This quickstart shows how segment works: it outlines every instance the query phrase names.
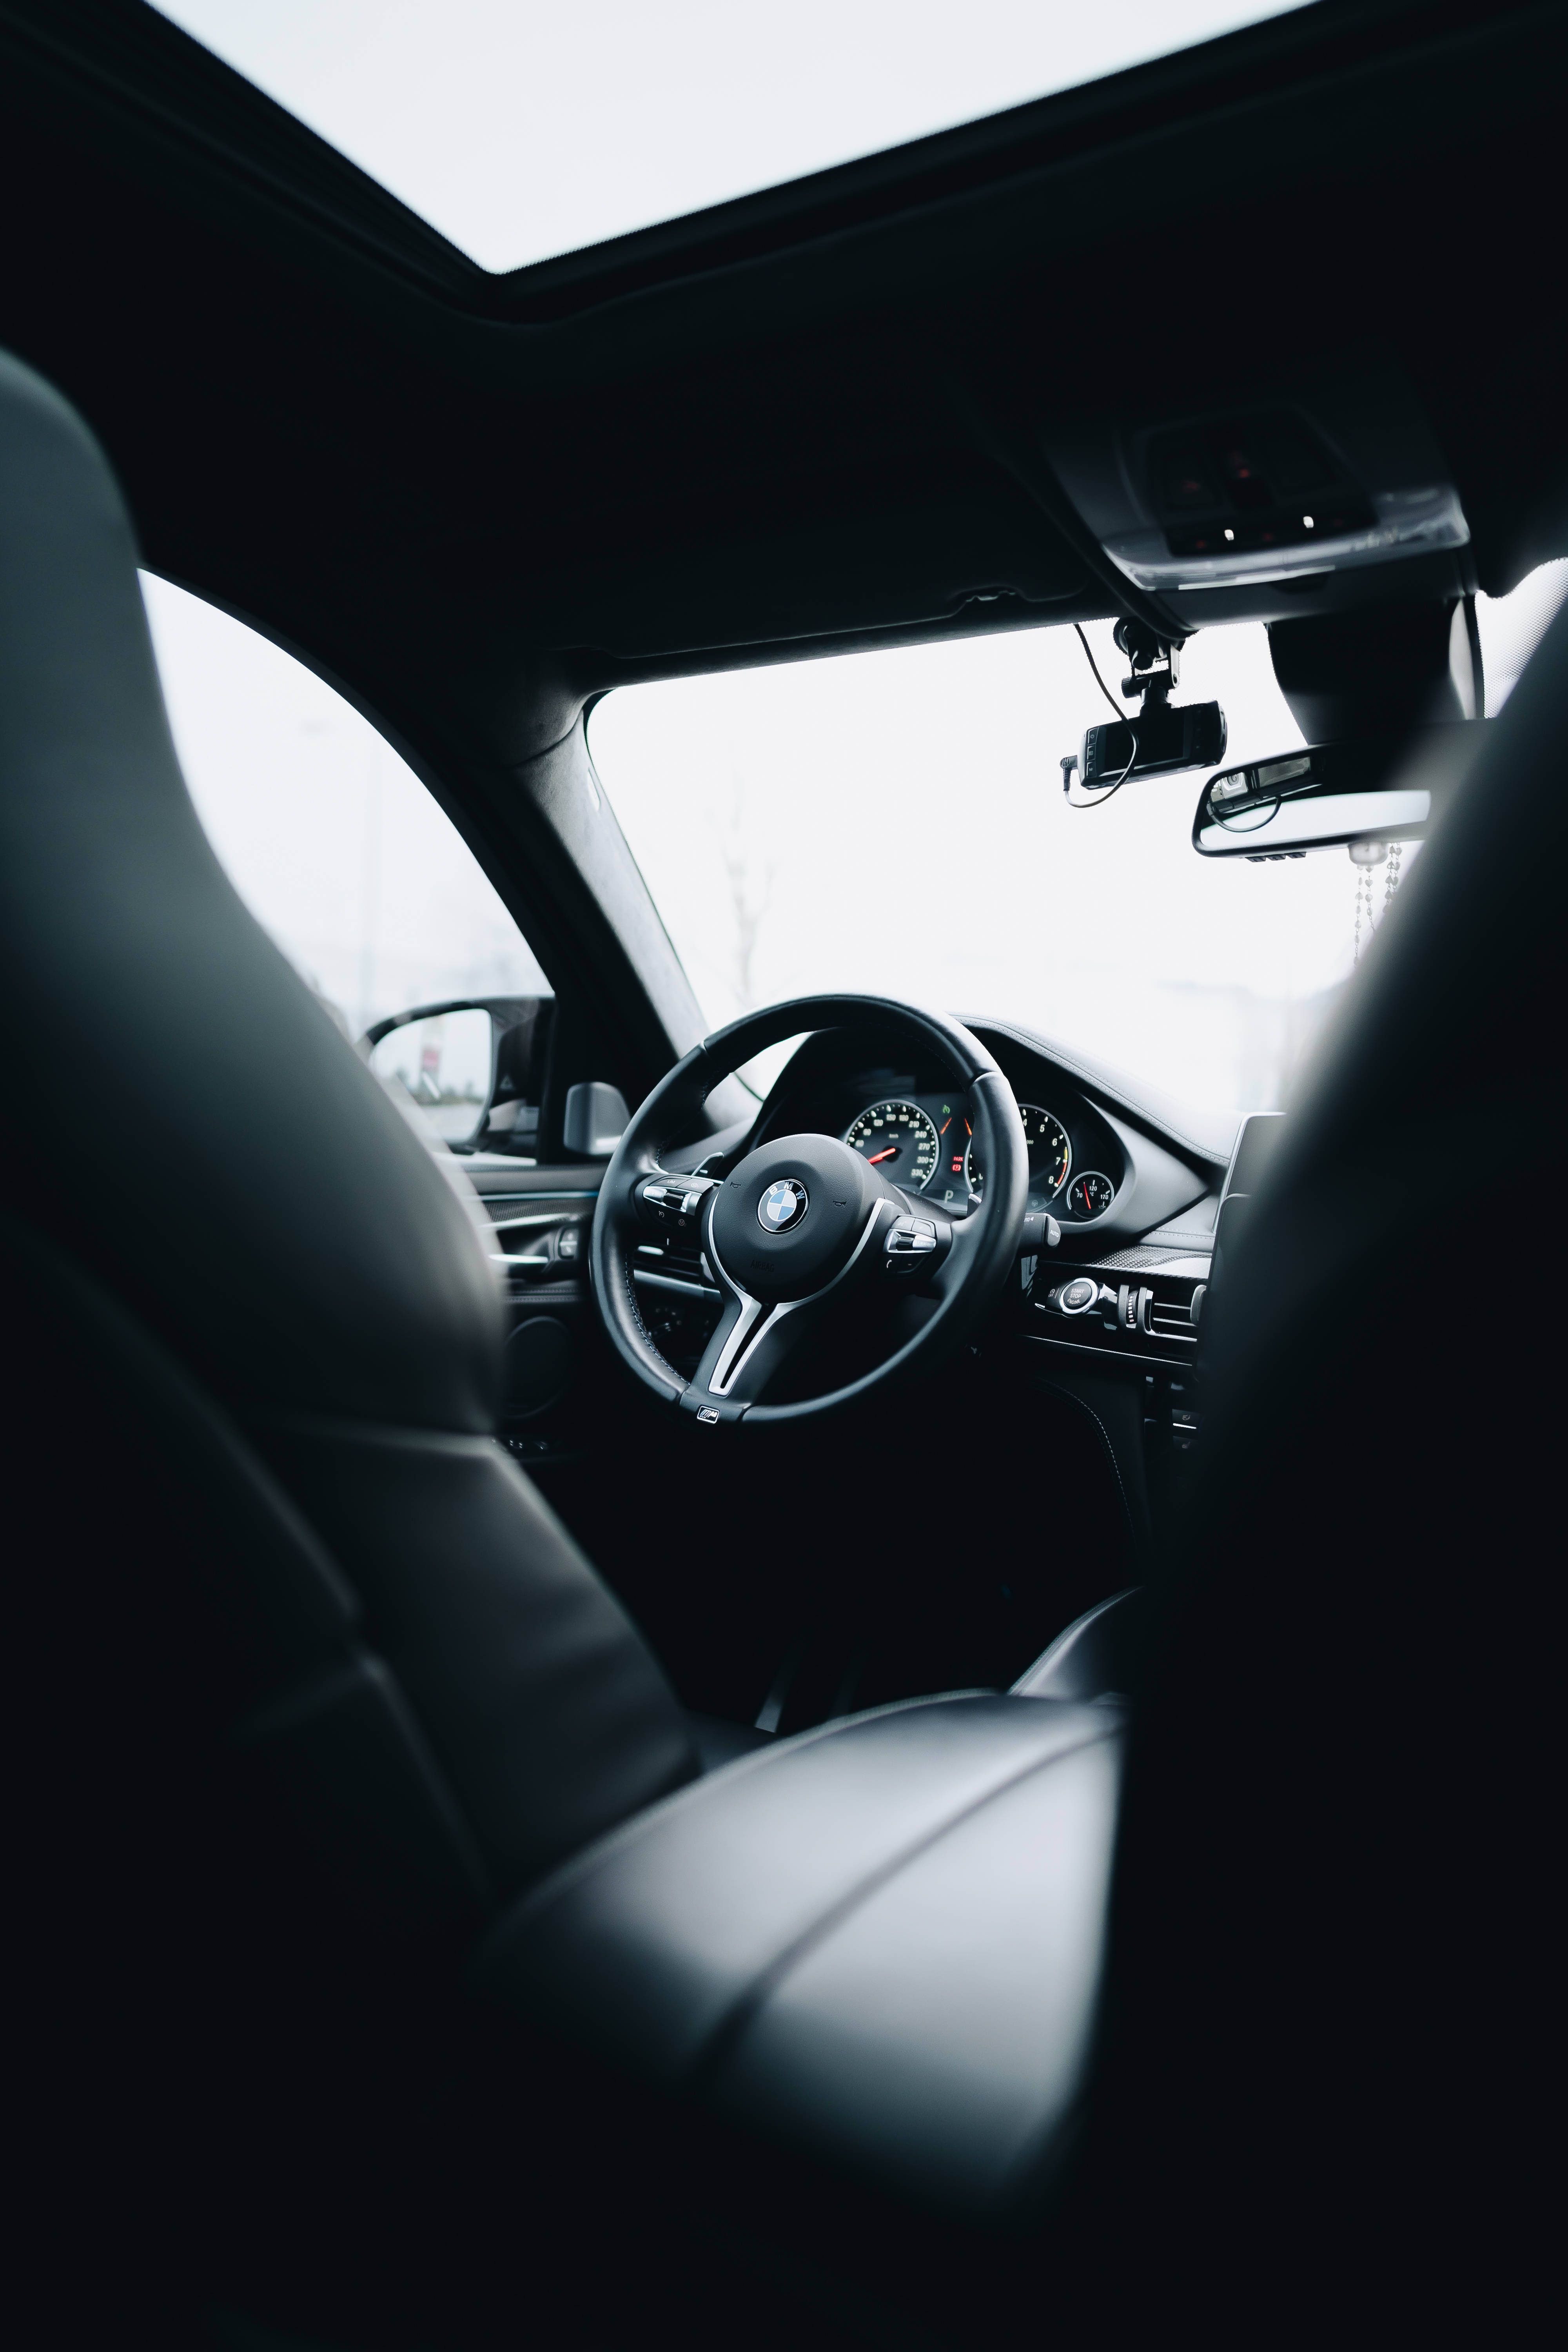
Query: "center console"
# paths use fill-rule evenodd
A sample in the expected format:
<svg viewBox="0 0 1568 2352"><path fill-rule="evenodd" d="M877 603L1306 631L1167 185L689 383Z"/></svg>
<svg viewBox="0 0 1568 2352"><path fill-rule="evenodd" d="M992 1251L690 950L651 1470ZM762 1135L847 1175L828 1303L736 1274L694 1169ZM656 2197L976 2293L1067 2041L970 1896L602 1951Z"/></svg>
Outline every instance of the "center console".
<svg viewBox="0 0 1568 2352"><path fill-rule="evenodd" d="M1055 1244L1023 1264L1019 1318L1037 1380L1075 1400L1096 1419L1115 1470L1137 1544L1146 1547L1180 1487L1184 1460L1198 1442L1201 1421L1199 1356L1203 1312L1283 1128L1280 1113L1253 1114L1243 1119L1216 1211L1209 1199L1213 1232L1197 1232L1198 1217L1148 1235L1141 1244L1097 1255L1078 1245L1068 1228L1055 1228Z"/></svg>

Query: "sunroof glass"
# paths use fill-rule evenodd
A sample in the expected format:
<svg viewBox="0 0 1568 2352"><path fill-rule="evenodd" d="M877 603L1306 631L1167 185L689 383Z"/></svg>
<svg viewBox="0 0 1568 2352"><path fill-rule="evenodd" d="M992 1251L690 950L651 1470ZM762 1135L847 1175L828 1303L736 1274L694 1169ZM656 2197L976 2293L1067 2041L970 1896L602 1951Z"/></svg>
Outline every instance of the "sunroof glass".
<svg viewBox="0 0 1568 2352"><path fill-rule="evenodd" d="M748 0L160 0L163 12L321 135L486 269L502 272L711 205L1089 80L1287 10L1248 0L794 0L784 9Z"/></svg>

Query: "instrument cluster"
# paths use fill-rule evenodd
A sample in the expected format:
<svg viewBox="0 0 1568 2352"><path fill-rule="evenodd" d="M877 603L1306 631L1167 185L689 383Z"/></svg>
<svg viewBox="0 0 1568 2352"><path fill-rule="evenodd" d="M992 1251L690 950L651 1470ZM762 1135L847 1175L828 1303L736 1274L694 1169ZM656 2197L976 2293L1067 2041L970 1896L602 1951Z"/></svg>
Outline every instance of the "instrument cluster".
<svg viewBox="0 0 1568 2352"><path fill-rule="evenodd" d="M964 1214L984 1197L984 1171L976 1150L965 1099L912 1092L886 1095L865 1105L842 1130L842 1139L904 1190L927 1195L952 1213ZM1105 1214L1115 1202L1118 1182L1084 1150L1075 1155L1073 1138L1062 1118L1040 1104L1019 1100L1029 1161L1028 1204L1031 1210L1047 1210L1059 1219L1086 1223Z"/></svg>

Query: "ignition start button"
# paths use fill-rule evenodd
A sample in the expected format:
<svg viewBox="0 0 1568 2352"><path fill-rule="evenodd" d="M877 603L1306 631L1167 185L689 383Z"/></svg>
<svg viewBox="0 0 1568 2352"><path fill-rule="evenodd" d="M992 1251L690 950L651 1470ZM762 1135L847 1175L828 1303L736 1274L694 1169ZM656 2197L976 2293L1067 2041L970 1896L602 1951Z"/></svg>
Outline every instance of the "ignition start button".
<svg viewBox="0 0 1568 2352"><path fill-rule="evenodd" d="M1059 1301L1062 1311L1071 1314L1082 1313L1093 1306L1098 1296L1099 1286L1089 1278L1080 1276L1068 1283L1061 1290Z"/></svg>

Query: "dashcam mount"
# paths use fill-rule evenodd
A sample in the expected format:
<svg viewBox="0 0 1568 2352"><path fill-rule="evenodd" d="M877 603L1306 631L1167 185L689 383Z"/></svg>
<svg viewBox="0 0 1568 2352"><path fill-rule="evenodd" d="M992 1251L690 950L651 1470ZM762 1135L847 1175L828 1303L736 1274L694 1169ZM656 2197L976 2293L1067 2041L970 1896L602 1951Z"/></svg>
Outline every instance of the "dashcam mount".
<svg viewBox="0 0 1568 2352"><path fill-rule="evenodd" d="M1149 624L1126 616L1118 621L1113 631L1113 641L1129 661L1131 674L1121 681L1121 691L1125 698L1140 698L1142 713L1167 703L1179 680L1180 643L1161 638Z"/></svg>

